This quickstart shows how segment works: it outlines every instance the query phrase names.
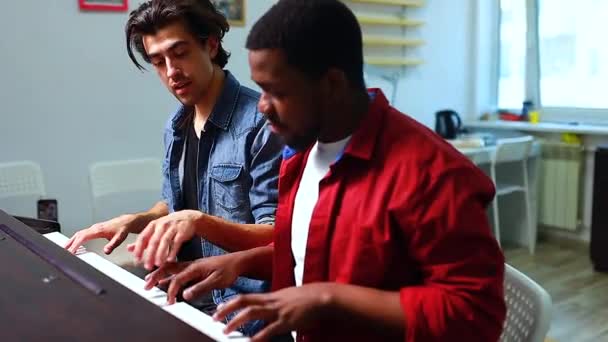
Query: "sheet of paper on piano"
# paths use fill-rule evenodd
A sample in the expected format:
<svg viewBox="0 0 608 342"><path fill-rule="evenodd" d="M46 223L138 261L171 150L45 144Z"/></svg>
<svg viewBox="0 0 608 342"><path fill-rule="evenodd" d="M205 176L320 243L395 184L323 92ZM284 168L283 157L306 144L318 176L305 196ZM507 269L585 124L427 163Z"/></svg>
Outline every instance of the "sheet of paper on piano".
<svg viewBox="0 0 608 342"><path fill-rule="evenodd" d="M94 253L86 251L76 254L76 256L98 270L147 300L162 308L166 311L194 328L202 332L208 336L218 341L237 341L248 341L249 339L236 332L229 335L223 333L224 324L215 321L209 316L189 305L182 302L171 305L166 305L166 296L165 292L155 287L147 292L144 288L145 282L141 279L115 264ZM66 244L69 239L61 233L56 232L43 235L49 240L62 247Z"/></svg>

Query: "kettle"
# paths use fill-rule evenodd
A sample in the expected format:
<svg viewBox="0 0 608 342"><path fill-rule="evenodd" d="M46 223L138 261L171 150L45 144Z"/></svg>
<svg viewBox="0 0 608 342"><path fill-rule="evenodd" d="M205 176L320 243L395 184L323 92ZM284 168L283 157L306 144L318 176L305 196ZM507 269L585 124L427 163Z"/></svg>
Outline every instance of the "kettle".
<svg viewBox="0 0 608 342"><path fill-rule="evenodd" d="M451 110L443 110L436 112L435 132L441 136L446 139L455 139L460 130L462 126L462 122L460 117L455 111Z"/></svg>

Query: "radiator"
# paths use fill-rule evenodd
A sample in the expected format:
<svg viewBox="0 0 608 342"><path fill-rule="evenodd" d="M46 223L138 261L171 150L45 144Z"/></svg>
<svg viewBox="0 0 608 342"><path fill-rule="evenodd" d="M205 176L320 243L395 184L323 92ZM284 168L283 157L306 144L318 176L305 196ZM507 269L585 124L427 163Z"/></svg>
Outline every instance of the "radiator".
<svg viewBox="0 0 608 342"><path fill-rule="evenodd" d="M568 144L560 142L543 141L542 146L539 181L539 211L538 216L539 224L547 227L563 229L573 231L577 230L581 221L581 209L580 204L584 154L582 146L578 144Z"/></svg>

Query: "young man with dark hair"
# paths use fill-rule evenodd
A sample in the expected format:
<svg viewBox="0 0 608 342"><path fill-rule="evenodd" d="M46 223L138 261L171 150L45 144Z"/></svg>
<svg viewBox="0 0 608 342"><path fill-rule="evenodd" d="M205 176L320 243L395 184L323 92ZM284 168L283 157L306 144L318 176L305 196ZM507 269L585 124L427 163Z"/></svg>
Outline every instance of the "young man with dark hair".
<svg viewBox="0 0 608 342"><path fill-rule="evenodd" d="M148 283L169 282L168 297L173 298L180 287L197 280L196 291L203 291L230 281L240 274L272 280L273 293L244 295L218 308L216 320L241 309L227 327L227 332L252 319L263 319L269 324L252 340L260 341L284 332L296 331L298 341L498 341L506 311L503 295L504 257L489 228L485 210L495 194L491 180L466 158L433 132L392 107L379 89L366 90L363 79L362 33L354 14L339 0L280 0L254 26L247 40L252 78L263 90L258 109L266 114L275 132L283 136L287 144L280 172L279 198L273 244L204 260L189 265L165 264L148 278ZM140 240L136 253L154 249Z"/></svg>
<svg viewBox="0 0 608 342"><path fill-rule="evenodd" d="M222 39L229 28L226 18L207 0L152 0L142 4L131 13L125 28L128 54L138 68L144 69L135 56L134 49L154 68L164 85L182 104L175 114L171 115L164 132L165 157L162 168L163 178L162 200L147 212L127 215L97 224L74 235L65 247L72 252L88 240L102 237L110 241L103 250L109 254L131 233L145 232L154 245L164 233L180 239L182 235L176 233L179 227L196 225L202 230L197 238L180 240L180 246L160 243L153 258L185 261L225 254L224 249L234 251L267 244L271 239L277 201L277 182L283 144L268 128L264 117L257 109L259 93L240 85L234 76L224 68L230 55L222 48ZM240 293L262 292L267 289L267 282L243 278L239 278L204 298L200 304L206 312L215 311L215 306ZM244 333L254 333L260 326L259 322L245 326ZM151 269L153 263L146 263L146 268ZM248 238L242 239L243 231Z"/></svg>

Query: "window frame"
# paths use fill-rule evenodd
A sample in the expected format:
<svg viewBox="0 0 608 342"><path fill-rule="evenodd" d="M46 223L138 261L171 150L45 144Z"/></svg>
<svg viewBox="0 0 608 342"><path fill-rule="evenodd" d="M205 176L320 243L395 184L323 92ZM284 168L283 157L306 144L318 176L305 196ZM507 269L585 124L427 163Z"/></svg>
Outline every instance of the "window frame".
<svg viewBox="0 0 608 342"><path fill-rule="evenodd" d="M541 121L564 122L579 122L603 124L608 124L608 108L560 107L551 107L543 106L541 99L541 89L540 82L541 78L540 55L539 22L539 0L526 0L526 19L527 23L526 46L525 88L524 93L527 99L534 101L536 105L541 107L542 112ZM500 72L500 55L501 46L500 35L501 15L500 0L496 0L495 10L499 13L495 14L497 19L492 30L497 33L493 35L496 39L493 48L495 50L494 55L498 57L491 67L493 86L493 101L495 108L519 112L522 108L498 108Z"/></svg>

